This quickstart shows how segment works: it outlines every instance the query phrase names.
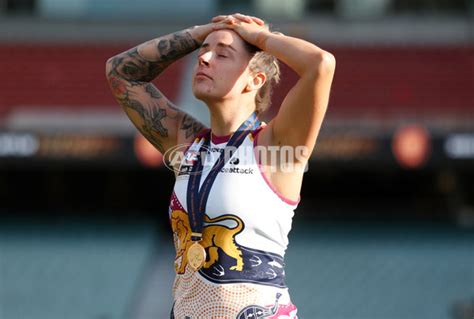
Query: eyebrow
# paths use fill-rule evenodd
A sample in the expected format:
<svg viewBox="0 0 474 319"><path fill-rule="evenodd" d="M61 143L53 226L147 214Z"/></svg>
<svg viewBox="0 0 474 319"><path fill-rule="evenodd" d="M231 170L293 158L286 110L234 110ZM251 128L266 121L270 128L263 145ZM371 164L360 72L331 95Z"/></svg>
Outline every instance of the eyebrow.
<svg viewBox="0 0 474 319"><path fill-rule="evenodd" d="M226 44L222 42L220 42L216 45L219 47L229 48L234 51L237 52L237 51L234 47L229 44ZM201 48L202 48L206 49L205 48L209 47L209 43L206 43L202 44Z"/></svg>

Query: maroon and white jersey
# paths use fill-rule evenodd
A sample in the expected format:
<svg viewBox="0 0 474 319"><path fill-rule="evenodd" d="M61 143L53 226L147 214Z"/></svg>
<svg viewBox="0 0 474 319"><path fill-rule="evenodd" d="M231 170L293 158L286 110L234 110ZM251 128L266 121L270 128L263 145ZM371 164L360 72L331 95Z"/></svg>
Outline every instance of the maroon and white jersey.
<svg viewBox="0 0 474 319"><path fill-rule="evenodd" d="M187 205L187 191L190 169L194 165L193 154L200 150L204 137L198 137L185 153L177 175L169 211L176 251L175 268L177 274L173 289L174 305L173 309L175 318L296 318L296 308L291 302L285 280L284 254L288 244L288 234L291 228L294 211L298 203L287 199L279 194L264 175L258 162L255 150L259 128L248 135L220 171L213 184L207 202L204 218L203 237L200 243L206 249L207 257L204 266L198 271L193 271L187 264L187 249L192 244ZM228 138L213 137L209 146L201 179L202 184L212 166L226 146Z"/></svg>

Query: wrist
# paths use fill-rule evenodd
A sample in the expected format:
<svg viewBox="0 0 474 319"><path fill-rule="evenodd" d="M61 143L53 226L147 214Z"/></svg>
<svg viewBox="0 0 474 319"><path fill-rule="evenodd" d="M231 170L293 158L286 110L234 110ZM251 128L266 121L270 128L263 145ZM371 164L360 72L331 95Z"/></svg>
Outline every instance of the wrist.
<svg viewBox="0 0 474 319"><path fill-rule="evenodd" d="M207 36L212 30L212 28L210 24L205 24L207 25L198 25L190 28L186 30L191 36L194 40L196 40L200 45L204 41Z"/></svg>
<svg viewBox="0 0 474 319"><path fill-rule="evenodd" d="M256 41L255 45L259 48L264 51L266 50L267 42L270 32L266 31L259 31L256 37Z"/></svg>

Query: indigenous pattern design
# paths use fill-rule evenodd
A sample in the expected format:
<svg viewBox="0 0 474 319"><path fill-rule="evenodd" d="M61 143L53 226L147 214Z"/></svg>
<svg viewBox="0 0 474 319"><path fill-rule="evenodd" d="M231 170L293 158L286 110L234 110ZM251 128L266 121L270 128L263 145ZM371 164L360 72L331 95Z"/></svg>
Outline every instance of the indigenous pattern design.
<svg viewBox="0 0 474 319"><path fill-rule="evenodd" d="M259 318L282 319L297 319L297 308L291 303L287 289L279 289L267 286L250 284L215 284L204 279L189 268L187 268L186 272L182 275L176 277L173 292L175 303L173 309L174 318L188 318L195 319L199 318L228 319L254 319ZM252 317L253 313L260 316L256 316ZM277 294L278 299L274 296Z"/></svg>
<svg viewBox="0 0 474 319"><path fill-rule="evenodd" d="M203 268L198 272L212 282L223 283L250 282L285 287L284 276L284 263L283 256L242 246L235 241L235 236L244 229L243 221L235 215L227 214L211 219L206 214L204 218L205 224L203 231L203 238L200 243L205 248L207 255ZM191 238L191 230L187 213L183 209L174 193L172 196L170 212L176 252L175 267L177 274L183 274L187 265L187 250L192 243ZM230 223L234 223L233 227L226 226ZM218 224L225 221L227 224Z"/></svg>
<svg viewBox="0 0 474 319"><path fill-rule="evenodd" d="M203 218L202 240L200 242L207 254L203 267L196 272L188 266L187 251L192 243L190 221L188 213L188 196L189 172L194 164L195 152L199 150L199 145L202 141L198 139L187 149L181 162L181 169L177 175L169 209L169 217L173 232L176 255L175 262L176 276L173 288L174 305L173 310L175 318L252 318L297 319L296 308L292 303L285 282L285 265L283 257L288 244L288 237L297 202L286 199L274 190L262 171L253 150L256 144L257 131L248 135L229 160L223 167L213 183ZM210 168L226 144L222 142L211 142L205 156ZM204 170L201 180L203 184L208 171Z"/></svg>

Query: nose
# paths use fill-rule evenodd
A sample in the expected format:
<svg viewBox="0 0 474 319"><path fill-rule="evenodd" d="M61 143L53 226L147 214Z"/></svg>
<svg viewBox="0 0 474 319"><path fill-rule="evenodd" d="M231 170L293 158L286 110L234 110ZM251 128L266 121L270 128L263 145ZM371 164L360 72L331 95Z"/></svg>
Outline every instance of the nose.
<svg viewBox="0 0 474 319"><path fill-rule="evenodd" d="M210 51L204 53L199 56L199 63L200 65L204 65L208 66L212 56L212 52Z"/></svg>

